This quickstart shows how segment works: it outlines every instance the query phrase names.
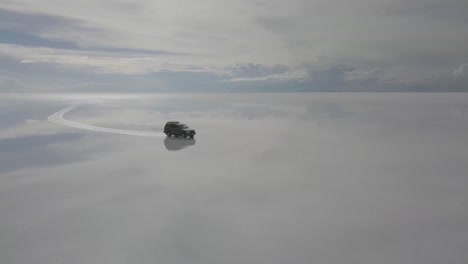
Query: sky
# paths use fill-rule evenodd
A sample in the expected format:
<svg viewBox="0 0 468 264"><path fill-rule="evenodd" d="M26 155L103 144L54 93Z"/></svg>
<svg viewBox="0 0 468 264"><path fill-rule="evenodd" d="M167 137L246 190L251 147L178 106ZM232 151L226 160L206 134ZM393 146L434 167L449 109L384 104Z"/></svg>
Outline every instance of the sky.
<svg viewBox="0 0 468 264"><path fill-rule="evenodd" d="M468 91L468 2L464 0L307 0L280 1L276 0L226 0L222 1L208 0L195 1L165 0L97 0L68 1L48 0L0 0L0 92L201 92L324 91Z"/></svg>

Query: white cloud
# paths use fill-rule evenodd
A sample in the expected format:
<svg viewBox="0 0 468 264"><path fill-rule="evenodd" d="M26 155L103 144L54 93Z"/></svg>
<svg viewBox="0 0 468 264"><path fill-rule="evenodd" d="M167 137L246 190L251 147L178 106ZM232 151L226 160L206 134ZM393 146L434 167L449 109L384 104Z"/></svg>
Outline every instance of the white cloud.
<svg viewBox="0 0 468 264"><path fill-rule="evenodd" d="M367 81L383 81L381 82L395 81L395 77L390 74L384 70L380 68L372 68L368 69L367 68L363 69L356 69L349 71L345 72L344 79L346 81L354 81L358 82Z"/></svg>
<svg viewBox="0 0 468 264"><path fill-rule="evenodd" d="M25 59L26 60L22 60L21 63L24 64L34 63L37 62L33 60L29 60Z"/></svg>
<svg viewBox="0 0 468 264"><path fill-rule="evenodd" d="M264 65L285 65L289 71L247 76L228 76L229 82L302 80L304 65L317 63L316 58L325 58L325 65L359 65L360 70L347 72L344 76L346 80L360 81L373 79L386 80L396 79L403 83L417 83L444 72L447 77L453 70L453 66L466 62L468 51L464 44L468 42L468 23L465 18L468 4L460 0L448 0L441 4L439 0L358 0L354 1L302 0L283 1L277 0L228 0L224 1L208 0L195 1L165 0L158 1L142 0L135 1L123 0L84 0L79 2L55 0L18 0L0 2L0 8L26 15L40 14L50 19L34 32L26 32L49 41L56 41L55 46L66 43L77 49L26 47L0 44L0 54L15 58L24 63L48 63L76 71L133 75L168 71L214 73L227 76L232 73L225 68L238 63L252 63ZM136 53L130 50L154 51L153 54ZM452 73L458 74L458 69Z"/></svg>
<svg viewBox="0 0 468 264"><path fill-rule="evenodd" d="M79 3L69 2L65 5L60 1L50 0L41 2L24 0L0 4L1 6L17 11L39 13L57 16L62 16L72 19L83 21L84 25L99 30L75 30L71 31L64 28L57 27L41 33L42 36L55 39L76 41L81 46L119 47L169 51L196 54L205 54L211 63L221 63L231 64L241 61L254 61L262 63L268 63L281 62L288 59L287 50L281 51L282 41L276 37L274 33L265 30L255 24L254 19L259 8L248 2L226 1L222 2L211 0L193 2L165 1L139 1L135 2L95 1L86 0Z"/></svg>
<svg viewBox="0 0 468 264"><path fill-rule="evenodd" d="M468 70L468 64L463 64L461 65L452 72L453 76L461 76L466 75L468 74L466 70L467 68Z"/></svg>
<svg viewBox="0 0 468 264"><path fill-rule="evenodd" d="M304 81L307 77L308 76L306 71L304 70L289 70L289 71L282 73L263 76L255 77L236 77L225 80L225 82L245 82L266 81L280 82L293 81Z"/></svg>
<svg viewBox="0 0 468 264"><path fill-rule="evenodd" d="M19 60L22 64L39 63L46 63L72 69L90 72L113 73L131 75L165 71L184 72L218 72L221 70L216 67L199 63L190 63L176 56L171 58L162 56L154 57L134 57L130 55L121 54L121 56L112 55L102 52L97 52L56 49L37 47L36 48L5 44L0 44L0 55L11 57Z"/></svg>
<svg viewBox="0 0 468 264"><path fill-rule="evenodd" d="M193 2L183 1L110 1L112 0L68 2L65 6L61 0L20 0L13 2L7 2L0 5L17 11L41 13L75 19L96 30L69 30L58 26L40 34L50 38L76 41L82 46L102 46L166 50L176 52L206 54L211 63L231 64L251 61L266 64L283 64L290 65L304 62L313 57L325 55L333 59L355 58L375 60L409 51L414 52L430 51L435 52L447 51L452 54L464 52L459 44L466 43L467 37L462 32L466 25L455 20L450 23L441 23L433 17L429 17L424 13L432 13L436 16L445 12L455 13L467 5L457 0L447 0L444 6L437 5L438 1L430 0L424 3L414 0L405 1L401 0L385 1L358 0L352 2L340 0L331 2L324 0L303 1L295 0L286 2L277 0L271 1L226 1L206 0Z"/></svg>

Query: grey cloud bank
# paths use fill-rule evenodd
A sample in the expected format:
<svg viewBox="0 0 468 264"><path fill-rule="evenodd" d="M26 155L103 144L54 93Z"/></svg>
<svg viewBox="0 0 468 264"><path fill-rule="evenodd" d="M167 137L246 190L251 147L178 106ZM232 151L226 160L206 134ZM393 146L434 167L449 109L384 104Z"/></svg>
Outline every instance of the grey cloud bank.
<svg viewBox="0 0 468 264"><path fill-rule="evenodd" d="M190 3L181 3L170 1L82 1L65 5L61 1L51 0L41 1L20 0L0 2L0 91L97 91L157 92L166 91L383 91L466 91L468 79L463 69L468 61L468 22L466 18L468 4L462 0L409 0L372 1L368 0L346 1L342 0L284 1L222 1L206 0Z"/></svg>

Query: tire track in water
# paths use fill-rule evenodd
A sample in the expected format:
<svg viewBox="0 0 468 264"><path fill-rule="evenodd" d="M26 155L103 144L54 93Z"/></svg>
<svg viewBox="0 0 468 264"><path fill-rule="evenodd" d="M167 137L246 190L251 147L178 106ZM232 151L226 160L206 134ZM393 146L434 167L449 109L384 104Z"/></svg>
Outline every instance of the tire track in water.
<svg viewBox="0 0 468 264"><path fill-rule="evenodd" d="M67 113L77 108L78 106L72 105L53 114L48 117L49 121L55 124L66 126L78 129L104 133L127 135L147 137L162 137L166 136L162 133L158 133L145 131L129 130L118 129L102 127L84 124L68 120L62 117Z"/></svg>

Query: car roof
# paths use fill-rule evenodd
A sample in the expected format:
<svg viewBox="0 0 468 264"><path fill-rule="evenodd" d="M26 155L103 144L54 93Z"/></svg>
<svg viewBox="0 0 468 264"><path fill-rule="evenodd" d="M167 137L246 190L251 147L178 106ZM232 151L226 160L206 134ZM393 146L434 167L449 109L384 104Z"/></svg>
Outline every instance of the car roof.
<svg viewBox="0 0 468 264"><path fill-rule="evenodd" d="M167 124L180 124L180 122L178 121L168 121Z"/></svg>

